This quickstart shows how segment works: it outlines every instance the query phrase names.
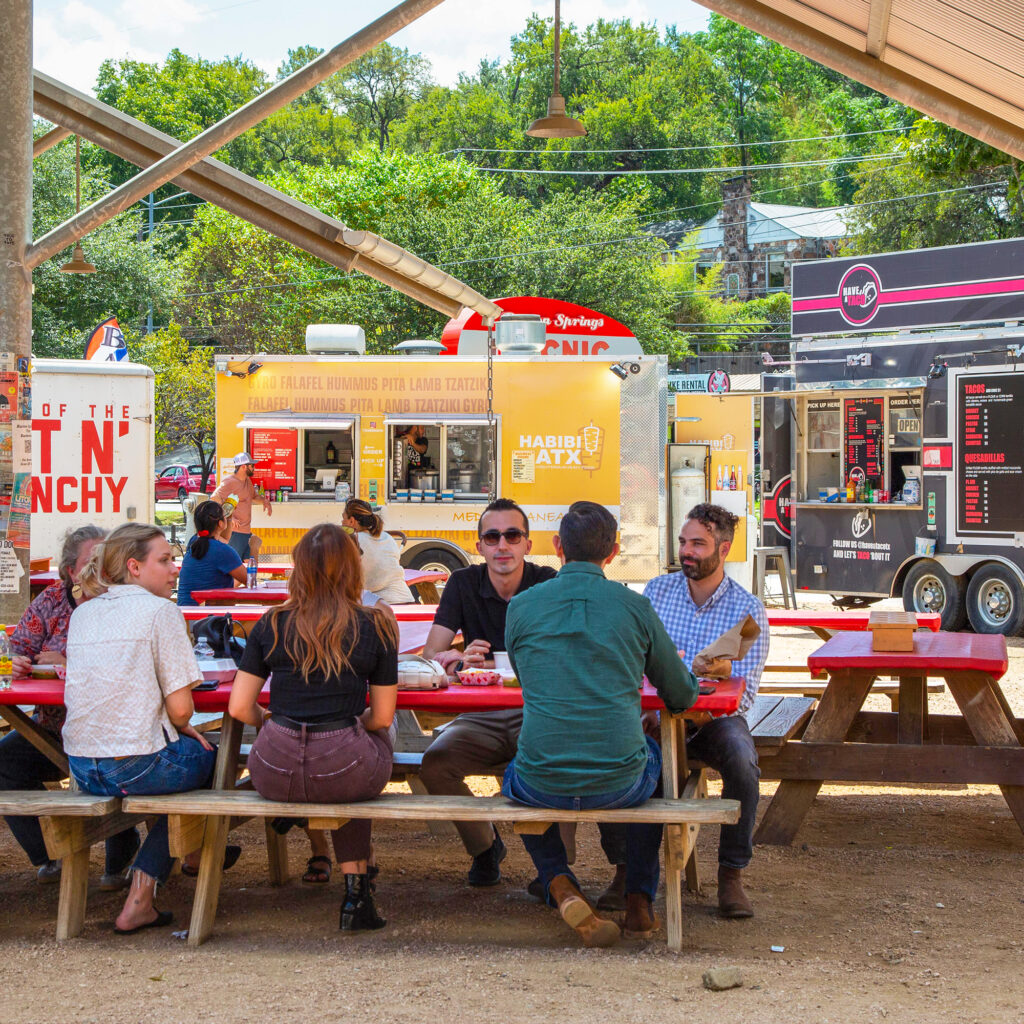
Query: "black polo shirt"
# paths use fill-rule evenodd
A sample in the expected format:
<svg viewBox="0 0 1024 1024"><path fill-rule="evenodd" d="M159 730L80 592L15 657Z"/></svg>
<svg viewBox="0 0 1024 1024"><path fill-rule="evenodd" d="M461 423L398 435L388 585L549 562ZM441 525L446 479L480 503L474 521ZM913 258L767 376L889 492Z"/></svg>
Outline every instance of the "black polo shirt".
<svg viewBox="0 0 1024 1024"><path fill-rule="evenodd" d="M499 596L490 581L486 564L477 564L455 571L444 585L434 623L456 632L461 631L467 646L474 640L482 639L490 643L492 651L505 651L505 626L508 602ZM517 594L556 576L558 571L548 566L539 566L525 560L523 567L523 575Z"/></svg>

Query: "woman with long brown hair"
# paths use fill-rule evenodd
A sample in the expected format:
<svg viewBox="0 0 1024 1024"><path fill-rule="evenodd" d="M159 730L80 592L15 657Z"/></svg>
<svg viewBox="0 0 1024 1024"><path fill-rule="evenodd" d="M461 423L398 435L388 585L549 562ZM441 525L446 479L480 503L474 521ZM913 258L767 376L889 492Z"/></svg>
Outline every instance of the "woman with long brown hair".
<svg viewBox="0 0 1024 1024"><path fill-rule="evenodd" d="M287 602L267 612L253 628L230 696L229 711L235 719L262 727L249 757L249 770L255 790L270 800L331 803L373 799L383 790L391 776L393 741L390 731L396 706L398 627L389 608L361 606L362 578L361 556L355 542L339 525L321 524L308 531L293 551L294 564ZM350 931L380 928L386 923L377 913L367 871L371 848L371 821L354 819L332 833L336 858L345 875L346 893L341 909L340 929ZM268 712L263 711L256 702L267 678L271 677Z"/></svg>

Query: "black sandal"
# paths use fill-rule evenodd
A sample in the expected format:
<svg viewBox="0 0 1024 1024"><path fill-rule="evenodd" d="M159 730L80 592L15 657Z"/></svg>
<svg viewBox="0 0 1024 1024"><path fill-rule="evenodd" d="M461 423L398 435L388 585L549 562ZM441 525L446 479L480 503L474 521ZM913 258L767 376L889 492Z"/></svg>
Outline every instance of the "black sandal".
<svg viewBox="0 0 1024 1024"><path fill-rule="evenodd" d="M324 855L311 856L307 861L307 869L301 879L304 884L327 884L330 880L332 867L332 863L329 857ZM317 867L319 863L323 863L326 867Z"/></svg>

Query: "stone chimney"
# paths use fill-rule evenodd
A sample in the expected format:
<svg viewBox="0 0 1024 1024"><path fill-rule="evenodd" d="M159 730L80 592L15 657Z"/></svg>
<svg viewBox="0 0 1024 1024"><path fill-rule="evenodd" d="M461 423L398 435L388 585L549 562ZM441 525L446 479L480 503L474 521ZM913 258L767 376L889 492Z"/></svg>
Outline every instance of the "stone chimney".
<svg viewBox="0 0 1024 1024"><path fill-rule="evenodd" d="M751 298L751 254L747 235L748 212L751 194L751 180L746 174L726 179L722 183L722 220L724 233L722 259L725 264L721 280L722 287L726 294L744 300ZM738 284L738 288L730 288L730 283Z"/></svg>

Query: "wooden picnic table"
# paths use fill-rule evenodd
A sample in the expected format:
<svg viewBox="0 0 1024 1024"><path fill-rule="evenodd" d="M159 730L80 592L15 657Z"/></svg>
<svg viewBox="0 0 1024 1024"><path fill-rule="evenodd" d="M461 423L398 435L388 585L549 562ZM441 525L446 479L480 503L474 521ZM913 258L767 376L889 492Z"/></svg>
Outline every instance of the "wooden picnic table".
<svg viewBox="0 0 1024 1024"><path fill-rule="evenodd" d="M267 581L256 587L216 588L192 591L192 595L195 600L208 606L248 603L266 604L286 601L288 594L288 582L283 581ZM435 584L447 580L449 573L441 571L429 571L405 569L405 581L408 586L415 588L424 602L436 605L439 599Z"/></svg>
<svg viewBox="0 0 1024 1024"><path fill-rule="evenodd" d="M807 659L812 673L829 677L825 689L800 741L787 742L777 754L760 759L761 777L782 779L754 837L758 843L790 844L824 781L891 783L978 783L999 785L1014 817L1024 831L1024 722L1015 718L998 682L1009 666L1004 636L920 631L914 634L914 652L873 652L871 635L866 632L839 632ZM864 712L861 708L878 676L896 676L900 690L899 712ZM962 715L935 715L928 713L928 678L943 678Z"/></svg>
<svg viewBox="0 0 1024 1024"><path fill-rule="evenodd" d="M769 627L800 627L810 629L823 640L828 641L836 632L847 631L866 631L868 627L871 609L867 608L859 609L826 609L822 610L802 609L766 609ZM917 627L935 632L941 628L941 615L937 613L916 613Z"/></svg>

